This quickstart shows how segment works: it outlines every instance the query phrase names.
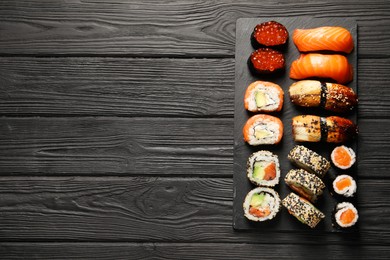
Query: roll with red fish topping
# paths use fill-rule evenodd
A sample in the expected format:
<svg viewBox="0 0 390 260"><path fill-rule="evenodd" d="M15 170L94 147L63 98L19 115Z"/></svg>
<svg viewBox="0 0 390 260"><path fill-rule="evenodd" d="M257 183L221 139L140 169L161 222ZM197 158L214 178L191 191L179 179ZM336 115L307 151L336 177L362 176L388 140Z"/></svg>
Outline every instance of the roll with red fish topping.
<svg viewBox="0 0 390 260"><path fill-rule="evenodd" d="M279 111L282 109L283 103L284 93L281 87L275 83L263 81L255 81L249 85L246 91L244 99L244 104L246 109L252 112L268 112Z"/></svg>

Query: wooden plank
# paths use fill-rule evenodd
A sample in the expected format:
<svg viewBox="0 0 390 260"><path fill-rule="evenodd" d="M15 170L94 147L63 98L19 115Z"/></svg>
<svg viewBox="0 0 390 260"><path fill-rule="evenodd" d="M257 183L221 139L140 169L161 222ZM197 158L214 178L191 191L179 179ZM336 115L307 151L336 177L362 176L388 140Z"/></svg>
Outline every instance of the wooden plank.
<svg viewBox="0 0 390 260"><path fill-rule="evenodd" d="M222 117L233 117L234 101L234 59L165 59L87 58L0 58L0 115L41 115L53 116L57 115L142 116ZM366 118L379 117L390 118L390 88L385 87L390 80L390 59L359 59L359 66L358 82L359 90L359 117ZM286 92L286 102L288 102L287 92L288 86L282 86Z"/></svg>
<svg viewBox="0 0 390 260"><path fill-rule="evenodd" d="M370 246L316 245L289 245L257 244L203 243L126 243L0 243L0 253L4 259L46 259L50 260L69 259L173 259L186 260L195 259L213 259L259 259L259 257L269 259L292 259L292 256L297 259L307 258L315 259L319 256L328 259L371 259L374 255L376 259L388 259L389 251L389 246Z"/></svg>
<svg viewBox="0 0 390 260"><path fill-rule="evenodd" d="M64 175L113 175L204 176L233 176L233 119L212 119L150 118L107 118L103 117L67 118L4 118L0 119L0 170L3 174ZM360 119L360 126L358 158L359 178L388 178L387 170L390 166L388 158L390 151L390 119Z"/></svg>
<svg viewBox="0 0 390 260"><path fill-rule="evenodd" d="M359 233L339 234L311 231L303 233L261 232L235 232L232 228L232 210L233 184L231 178L183 178L109 177L105 178L93 177L0 177L0 241L5 242L27 241L44 242L69 242L73 241L104 242L124 241L131 242L230 242L262 244L314 244L318 245L343 244L388 245L390 240L390 203L386 196L390 191L390 180L359 180L358 205L360 218Z"/></svg>
<svg viewBox="0 0 390 260"><path fill-rule="evenodd" d="M0 39L0 53L7 55L97 55L156 56L223 56L234 57L234 32L236 19L242 17L275 17L279 16L336 17L355 17L359 24L359 54L363 56L389 56L388 43L390 39L389 29L389 4L385 1L355 1L336 1L318 4L314 2L303 1L295 2L284 0L276 3L272 0L258 2L253 0L240 3L232 0L226 1L200 2L188 0L172 1L163 4L159 2L129 1L121 0L106 3L98 1L25 1L2 0L0 4L1 30Z"/></svg>
<svg viewBox="0 0 390 260"><path fill-rule="evenodd" d="M96 58L53 58L46 59L26 58L0 58L0 114L15 115L19 114L28 115L99 115L142 116L181 116L188 117L211 116L232 116L233 104L234 59L130 59Z"/></svg>
<svg viewBox="0 0 390 260"><path fill-rule="evenodd" d="M227 176L232 174L232 149L233 119L208 119L126 118L89 118L0 118L0 169L1 173L38 174L61 174L103 175L107 174L130 175L190 175Z"/></svg>

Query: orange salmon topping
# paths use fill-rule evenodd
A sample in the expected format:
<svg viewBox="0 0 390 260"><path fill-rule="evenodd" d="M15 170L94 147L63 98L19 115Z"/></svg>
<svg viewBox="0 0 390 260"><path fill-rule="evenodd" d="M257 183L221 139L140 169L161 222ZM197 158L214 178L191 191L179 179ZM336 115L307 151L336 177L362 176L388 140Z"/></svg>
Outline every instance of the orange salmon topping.
<svg viewBox="0 0 390 260"><path fill-rule="evenodd" d="M355 212L354 214L353 210L349 209L345 211L341 214L340 219L341 223L343 223L345 225L350 223L354 220L355 216Z"/></svg>
<svg viewBox="0 0 390 260"><path fill-rule="evenodd" d="M249 212L252 215L258 217L265 217L271 214L270 210L268 208L264 209L254 208L256 207L250 207Z"/></svg>
<svg viewBox="0 0 390 260"><path fill-rule="evenodd" d="M344 178L340 180L336 183L336 186L338 190L342 190L350 186L351 186L352 182L351 182L350 178Z"/></svg>
<svg viewBox="0 0 390 260"><path fill-rule="evenodd" d="M269 164L264 170L265 171L264 180L272 180L276 178L276 167L275 162L274 164L273 162Z"/></svg>
<svg viewBox="0 0 390 260"><path fill-rule="evenodd" d="M352 160L351 156L347 150L343 147L336 147L334 153L334 158L335 162L341 166L348 166L350 165Z"/></svg>

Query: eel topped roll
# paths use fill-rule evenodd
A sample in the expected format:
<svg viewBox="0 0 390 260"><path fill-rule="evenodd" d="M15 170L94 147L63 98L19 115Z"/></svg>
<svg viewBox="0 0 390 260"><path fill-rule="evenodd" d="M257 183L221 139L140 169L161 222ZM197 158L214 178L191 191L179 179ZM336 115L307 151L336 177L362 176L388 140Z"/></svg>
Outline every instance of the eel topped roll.
<svg viewBox="0 0 390 260"><path fill-rule="evenodd" d="M258 145L269 144L277 144L281 141L283 134L283 123L279 118L272 116L264 114L259 114L253 116L249 118L244 126L243 131L244 140L249 144L254 146Z"/></svg>
<svg viewBox="0 0 390 260"><path fill-rule="evenodd" d="M280 198L277 192L270 188L259 187L252 190L248 193L246 197L243 205L244 213L245 217L253 221L264 221L269 220L274 218L279 211L281 207Z"/></svg>
<svg viewBox="0 0 390 260"><path fill-rule="evenodd" d="M249 179L254 185L272 187L279 183L280 175L280 166L278 156L268 151L259 151L254 153L248 158L247 165L247 175Z"/></svg>
<svg viewBox="0 0 390 260"><path fill-rule="evenodd" d="M246 109L252 112L269 112L278 111L282 110L284 93L281 87L275 83L263 81L255 81L249 85L246 91L244 99L244 104Z"/></svg>
<svg viewBox="0 0 390 260"><path fill-rule="evenodd" d="M335 212L334 217L336 226L342 228L348 228L353 226L357 223L358 219L359 218L357 209L356 209L352 203L347 202L344 202L337 204L335 208Z"/></svg>
<svg viewBox="0 0 390 260"><path fill-rule="evenodd" d="M288 172L285 178L286 184L293 190L303 197L309 200L314 203L317 199L323 192L325 188L325 185L322 180L315 175L306 171L302 169L295 170L293 169Z"/></svg>
<svg viewBox="0 0 390 260"><path fill-rule="evenodd" d="M320 221L326 216L312 204L304 198L300 197L294 193L290 193L282 202L282 205L287 208L290 214L297 218L302 223L307 225L312 228L315 228Z"/></svg>

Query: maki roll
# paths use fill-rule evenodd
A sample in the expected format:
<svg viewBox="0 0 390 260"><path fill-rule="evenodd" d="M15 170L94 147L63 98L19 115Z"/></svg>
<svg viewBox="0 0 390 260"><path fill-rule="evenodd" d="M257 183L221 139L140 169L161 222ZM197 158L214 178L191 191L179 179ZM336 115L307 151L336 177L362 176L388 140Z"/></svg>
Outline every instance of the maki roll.
<svg viewBox="0 0 390 260"><path fill-rule="evenodd" d="M278 156L268 151L259 151L254 153L248 158L247 165L247 175L250 181L254 184L260 186L265 186L272 187L279 183L280 173L280 168Z"/></svg>
<svg viewBox="0 0 390 260"><path fill-rule="evenodd" d="M335 148L334 149L331 154L331 159L334 165L339 168L342 169L348 169L354 164L356 160L356 156L354 151L350 148L345 146L339 146Z"/></svg>
<svg viewBox="0 0 390 260"><path fill-rule="evenodd" d="M246 91L244 100L244 104L246 109L252 112L256 112L260 111L269 112L278 111L282 110L284 93L281 87L275 83L263 81L255 81L249 85Z"/></svg>
<svg viewBox="0 0 390 260"><path fill-rule="evenodd" d="M297 218L302 223L307 225L312 228L315 228L320 221L326 216L307 200L291 192L286 198L282 200L282 205L287 208L290 214Z"/></svg>
<svg viewBox="0 0 390 260"><path fill-rule="evenodd" d="M267 144L276 144L280 142L282 138L283 134L283 126L282 122L279 118L272 116L264 114L259 114L253 116L249 118L244 126L243 131L244 140L249 144L254 146L258 145Z"/></svg>
<svg viewBox="0 0 390 260"><path fill-rule="evenodd" d="M325 188L325 185L322 180L315 175L308 172L302 169L295 170L293 169L288 172L285 178L286 184L293 190L303 197L311 201L311 202L315 202L317 199L323 192Z"/></svg>
<svg viewBox="0 0 390 260"><path fill-rule="evenodd" d="M318 177L323 178L326 173L330 167L330 162L320 155L304 146L300 145L296 145L290 152L288 155L288 159L297 166L317 175Z"/></svg>
<svg viewBox="0 0 390 260"><path fill-rule="evenodd" d="M358 212L357 210L352 203L347 202L343 202L336 205L334 217L335 223L337 227L346 228L351 227L356 224L357 221L359 216L358 217Z"/></svg>
<svg viewBox="0 0 390 260"><path fill-rule="evenodd" d="M350 176L348 175L339 175L333 182L333 188L336 193L343 196L348 197L353 197L356 191L357 187L355 180Z"/></svg>
<svg viewBox="0 0 390 260"><path fill-rule="evenodd" d="M264 221L269 220L274 218L280 209L281 205L280 202L280 198L277 192L270 188L259 187L252 190L248 193L246 197L243 205L244 213L245 217L253 221Z"/></svg>

